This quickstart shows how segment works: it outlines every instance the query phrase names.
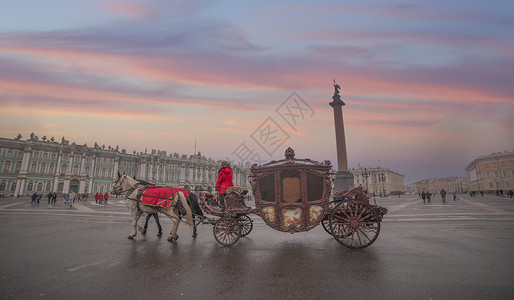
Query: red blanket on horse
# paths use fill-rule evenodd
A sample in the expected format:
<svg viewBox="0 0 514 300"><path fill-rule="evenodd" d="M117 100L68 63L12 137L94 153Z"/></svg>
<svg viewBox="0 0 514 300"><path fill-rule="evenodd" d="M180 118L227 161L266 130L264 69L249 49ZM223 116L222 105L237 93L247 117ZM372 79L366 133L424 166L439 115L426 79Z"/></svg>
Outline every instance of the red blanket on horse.
<svg viewBox="0 0 514 300"><path fill-rule="evenodd" d="M142 196L141 200L141 204L143 205L155 207L161 207L167 209L171 206L174 198L178 192L178 190L174 188L170 187L155 187L151 186L146 188L146 187L142 189L141 196Z"/></svg>

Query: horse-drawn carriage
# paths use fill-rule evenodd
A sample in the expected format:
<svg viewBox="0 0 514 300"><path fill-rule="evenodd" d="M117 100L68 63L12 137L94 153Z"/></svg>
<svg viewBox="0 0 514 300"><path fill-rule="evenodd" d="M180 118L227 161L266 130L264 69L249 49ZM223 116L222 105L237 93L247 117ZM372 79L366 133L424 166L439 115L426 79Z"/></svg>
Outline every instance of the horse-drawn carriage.
<svg viewBox="0 0 514 300"><path fill-rule="evenodd" d="M369 203L369 199L365 191L361 188L356 188L336 193L331 202L332 181L331 165L329 161L321 163L307 159L295 159L293 149L287 148L285 155L285 159L251 167L251 184L256 207L252 208L246 206L247 191L236 188L228 188L225 193L224 198L216 197L209 193L200 193L200 204L206 213L220 218L216 220L212 220L214 237L221 245L231 245L236 243L240 238L249 234L253 227L253 222L248 215L253 214L259 215L267 225L276 230L293 233L307 231L315 227L321 223L327 232L343 245L350 248L363 248L369 246L377 239L380 229L380 223L387 209Z"/></svg>

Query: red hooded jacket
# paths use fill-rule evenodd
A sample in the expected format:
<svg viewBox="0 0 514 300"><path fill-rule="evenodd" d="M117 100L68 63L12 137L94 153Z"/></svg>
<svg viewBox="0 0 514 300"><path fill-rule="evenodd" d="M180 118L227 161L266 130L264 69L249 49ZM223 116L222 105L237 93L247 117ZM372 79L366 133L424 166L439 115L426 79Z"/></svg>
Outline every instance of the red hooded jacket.
<svg viewBox="0 0 514 300"><path fill-rule="evenodd" d="M232 187L233 185L232 178L233 180L233 173L231 168L229 167L222 167L218 172L218 177L217 182L215 186L216 191L218 189L220 194L225 193L225 188L228 187Z"/></svg>

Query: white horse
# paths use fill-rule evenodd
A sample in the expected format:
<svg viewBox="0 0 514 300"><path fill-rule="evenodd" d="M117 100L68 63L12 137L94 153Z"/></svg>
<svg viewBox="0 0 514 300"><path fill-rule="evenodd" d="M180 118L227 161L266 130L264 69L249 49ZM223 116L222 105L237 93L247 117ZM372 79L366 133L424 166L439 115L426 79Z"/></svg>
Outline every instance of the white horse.
<svg viewBox="0 0 514 300"><path fill-rule="evenodd" d="M111 193L114 194L121 194L126 193L126 204L131 214L132 219L133 231L127 238L132 239L137 235L137 229L141 232L144 230L138 223L139 218L145 213L151 213L162 212L172 220L173 226L167 241L176 241L178 238L177 232L180 221L180 210L178 200L186 212L186 224L191 228L191 224L193 224L192 216L192 212L182 192L178 191L173 199L172 205L167 209L162 208L158 210L152 207L144 205L138 205L140 204L137 196L139 188L145 185L134 179L125 175L120 175L113 185Z"/></svg>

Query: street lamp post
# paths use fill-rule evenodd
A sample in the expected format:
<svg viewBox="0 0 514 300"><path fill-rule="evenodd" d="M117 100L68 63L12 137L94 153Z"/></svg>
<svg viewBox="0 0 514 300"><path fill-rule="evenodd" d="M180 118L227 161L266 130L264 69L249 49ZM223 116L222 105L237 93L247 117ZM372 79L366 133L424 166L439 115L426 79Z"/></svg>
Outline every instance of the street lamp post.
<svg viewBox="0 0 514 300"><path fill-rule="evenodd" d="M382 174L379 174L379 179L382 183L382 189L381 196L383 191L383 195L384 197L386 196L385 187L385 183L386 177L384 173L380 173Z"/></svg>
<svg viewBox="0 0 514 300"><path fill-rule="evenodd" d="M364 172L362 174L365 178L366 184L366 188L367 192L369 190L368 185L368 178L370 174L371 173L367 172L367 168L364 168Z"/></svg>

